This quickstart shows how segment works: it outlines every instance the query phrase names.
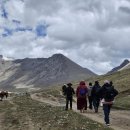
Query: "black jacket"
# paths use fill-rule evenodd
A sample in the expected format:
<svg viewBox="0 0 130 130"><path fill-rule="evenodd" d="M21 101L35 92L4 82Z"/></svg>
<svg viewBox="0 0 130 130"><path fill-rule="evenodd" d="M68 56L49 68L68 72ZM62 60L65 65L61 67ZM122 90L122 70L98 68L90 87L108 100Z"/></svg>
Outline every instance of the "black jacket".
<svg viewBox="0 0 130 130"><path fill-rule="evenodd" d="M98 95L98 91L100 90L101 86L99 85L95 85L92 87L91 96L94 97L98 97L96 98L100 97Z"/></svg>
<svg viewBox="0 0 130 130"><path fill-rule="evenodd" d="M75 92L73 88L69 86L69 87L66 88L66 97L72 97L73 95L74 93L75 95Z"/></svg>
<svg viewBox="0 0 130 130"><path fill-rule="evenodd" d="M105 100L110 101L114 100L114 97L118 95L118 91L112 87L112 86L107 83L105 84L104 84L98 92L98 94L102 100L104 97ZM108 96L108 95L108 90L110 94L110 96Z"/></svg>

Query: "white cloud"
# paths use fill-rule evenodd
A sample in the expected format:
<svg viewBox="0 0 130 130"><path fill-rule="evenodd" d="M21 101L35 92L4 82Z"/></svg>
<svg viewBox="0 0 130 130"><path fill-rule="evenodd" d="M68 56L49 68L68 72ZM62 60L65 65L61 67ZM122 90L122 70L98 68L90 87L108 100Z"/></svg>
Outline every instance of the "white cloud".
<svg viewBox="0 0 130 130"><path fill-rule="evenodd" d="M10 0L12 1L7 1L5 5L5 8L9 14L8 17L9 15L9 19L13 19L20 20L20 21L23 20L24 16L24 3L22 1L18 0Z"/></svg>
<svg viewBox="0 0 130 130"><path fill-rule="evenodd" d="M70 1L62 0L28 0L24 2L17 0L11 0L5 3L5 8L9 14L8 19L5 19L0 16L0 27L5 27L15 29L16 25L10 21L13 19L19 20L23 26L30 26L34 30L38 24L47 25L47 36L43 38L40 38L35 35L34 31L16 32L13 35L6 37L0 39L0 53L10 57L22 58L27 57L48 57L56 53L61 53L67 56L74 61L84 67L86 67L100 74L108 71L112 68L120 63L124 58L129 58L130 52L129 53L130 45L130 27L129 29L130 23L130 2L127 0L78 0L68 0ZM3 28L0 28L0 35L3 31Z"/></svg>
<svg viewBox="0 0 130 130"><path fill-rule="evenodd" d="M25 31L27 32L17 32L13 34L15 35L6 37L0 39L0 43L1 53L2 54L6 56L18 58L23 58L27 57L30 51L30 50L34 49L31 47L33 47L33 43L29 41L32 41L34 38L34 34L31 32Z"/></svg>

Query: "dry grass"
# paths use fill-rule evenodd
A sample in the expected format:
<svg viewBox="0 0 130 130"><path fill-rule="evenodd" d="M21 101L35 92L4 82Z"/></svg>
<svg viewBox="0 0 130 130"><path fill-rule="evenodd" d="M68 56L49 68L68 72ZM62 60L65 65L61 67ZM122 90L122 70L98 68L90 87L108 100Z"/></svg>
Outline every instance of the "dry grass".
<svg viewBox="0 0 130 130"><path fill-rule="evenodd" d="M33 100L28 96L18 96L14 98L13 97L13 102L5 101L0 103L0 113L4 113L4 115L2 121L2 130L39 130L39 128L42 128L42 130L113 130L102 125L98 123L88 119L85 117L72 111L64 111L62 107L55 107L38 102Z"/></svg>
<svg viewBox="0 0 130 130"><path fill-rule="evenodd" d="M94 81L98 80L102 86L105 79L106 81L106 79L112 81L113 81L115 88L118 89L119 92L122 92L127 90L130 89L130 69L125 70L121 71L111 74L110 74L99 76L92 78L91 78L85 81L92 82L94 83Z"/></svg>
<svg viewBox="0 0 130 130"><path fill-rule="evenodd" d="M121 71L111 74L104 75L95 77L93 78L91 78L85 81L90 82L94 83L94 81L98 80L102 86L104 81L105 80L107 80L105 79L112 81L113 81L114 85L115 88L119 91L119 95L117 97L115 101L115 103L114 107L120 109L130 109L130 95L129 97L130 93L130 69L126 69L126 70Z"/></svg>

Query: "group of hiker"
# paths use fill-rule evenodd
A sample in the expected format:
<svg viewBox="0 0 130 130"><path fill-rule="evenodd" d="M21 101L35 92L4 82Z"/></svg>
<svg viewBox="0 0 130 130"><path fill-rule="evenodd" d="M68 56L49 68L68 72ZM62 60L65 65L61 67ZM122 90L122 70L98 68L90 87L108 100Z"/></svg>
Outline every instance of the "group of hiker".
<svg viewBox="0 0 130 130"><path fill-rule="evenodd" d="M62 91L66 98L66 105L65 110L68 110L69 102L70 104L70 109L72 109L72 107L73 95L76 94L77 100L77 110L80 110L81 113L85 113L83 112L89 108L90 110L94 110L95 113L98 113L98 109L101 102L102 103L104 114L104 120L107 126L111 125L110 124L109 118L110 110L114 101L115 96L119 95L118 94L118 92L114 87L112 81L105 80L103 86L101 87L98 81L95 81L94 85L90 82L88 86L86 85L85 81L81 81L76 89L76 91L75 92L72 86L72 83L64 84L62 87Z"/></svg>

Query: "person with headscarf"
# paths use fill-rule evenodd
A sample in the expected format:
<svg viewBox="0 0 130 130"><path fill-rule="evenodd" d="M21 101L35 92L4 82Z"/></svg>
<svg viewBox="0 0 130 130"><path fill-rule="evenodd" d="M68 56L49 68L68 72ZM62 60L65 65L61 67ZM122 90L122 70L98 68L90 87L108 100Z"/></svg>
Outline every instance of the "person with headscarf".
<svg viewBox="0 0 130 130"><path fill-rule="evenodd" d="M87 110L87 96L88 90L86 85L84 81L81 81L78 87L77 88L76 92L77 100L77 109L80 110L81 114L82 112L83 114L84 110Z"/></svg>

